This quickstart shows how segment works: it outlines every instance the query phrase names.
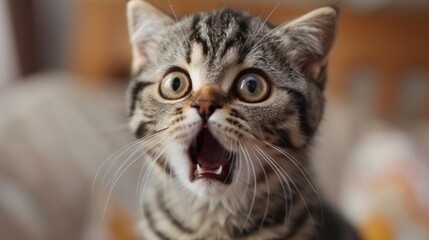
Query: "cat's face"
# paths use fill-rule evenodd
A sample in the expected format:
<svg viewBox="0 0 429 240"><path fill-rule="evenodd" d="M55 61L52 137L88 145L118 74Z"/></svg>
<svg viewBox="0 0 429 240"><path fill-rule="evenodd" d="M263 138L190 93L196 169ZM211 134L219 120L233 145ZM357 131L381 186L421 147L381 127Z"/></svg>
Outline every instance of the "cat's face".
<svg viewBox="0 0 429 240"><path fill-rule="evenodd" d="M130 105L130 125L132 130L142 141L152 164L163 171L158 174L164 174L201 197L223 196L243 192L266 177L269 171L277 173L292 163L287 157L299 156L309 143L320 122L324 103L323 92L326 70L326 57L333 43L337 13L333 8L322 8L300 18L276 27L265 23L264 19L250 16L241 12L226 10L186 17L177 22L144 1L134 0L128 3L128 11L131 39L133 46L133 64L134 78L129 87Z"/></svg>

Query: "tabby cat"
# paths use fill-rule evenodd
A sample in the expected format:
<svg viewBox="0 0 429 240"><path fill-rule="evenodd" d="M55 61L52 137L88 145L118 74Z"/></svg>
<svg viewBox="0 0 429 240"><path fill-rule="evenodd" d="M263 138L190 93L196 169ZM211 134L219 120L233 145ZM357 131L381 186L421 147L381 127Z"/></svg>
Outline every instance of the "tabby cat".
<svg viewBox="0 0 429 240"><path fill-rule="evenodd" d="M143 0L129 0L127 10L133 55L133 78L129 86L130 116L130 127L143 147L144 158L147 165L146 174L142 182L142 217L140 227L142 238L150 240L241 239L354 239L352 229L323 205L308 172L309 162L306 155L321 119L324 106L323 92L326 80L327 56L334 42L338 13L335 7L320 8L301 17L275 26L258 17L253 17L244 12L228 9L188 16L178 20L164 13Z"/></svg>

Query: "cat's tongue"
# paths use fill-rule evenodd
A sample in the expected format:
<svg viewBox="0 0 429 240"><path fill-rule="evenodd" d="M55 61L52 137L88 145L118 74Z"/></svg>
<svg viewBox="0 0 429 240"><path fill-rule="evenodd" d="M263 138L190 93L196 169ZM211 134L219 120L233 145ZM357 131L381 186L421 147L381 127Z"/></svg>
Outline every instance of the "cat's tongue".
<svg viewBox="0 0 429 240"><path fill-rule="evenodd" d="M198 150L196 159L198 163L202 168L209 169L217 169L221 166L227 164L227 151L223 147L207 128L204 128L200 134L200 136L198 139L198 144L200 147Z"/></svg>

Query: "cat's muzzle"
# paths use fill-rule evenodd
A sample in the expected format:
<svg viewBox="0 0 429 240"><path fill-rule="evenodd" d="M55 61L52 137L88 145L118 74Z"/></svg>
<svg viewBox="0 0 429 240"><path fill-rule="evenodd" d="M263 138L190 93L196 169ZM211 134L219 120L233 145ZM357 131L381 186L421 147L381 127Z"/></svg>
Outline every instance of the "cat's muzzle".
<svg viewBox="0 0 429 240"><path fill-rule="evenodd" d="M204 127L197 136L192 143L189 150L189 154L191 162L190 177L190 181L192 182L199 179L206 180L220 181L225 184L231 184L235 157L235 154L226 150L210 131L207 127Z"/></svg>

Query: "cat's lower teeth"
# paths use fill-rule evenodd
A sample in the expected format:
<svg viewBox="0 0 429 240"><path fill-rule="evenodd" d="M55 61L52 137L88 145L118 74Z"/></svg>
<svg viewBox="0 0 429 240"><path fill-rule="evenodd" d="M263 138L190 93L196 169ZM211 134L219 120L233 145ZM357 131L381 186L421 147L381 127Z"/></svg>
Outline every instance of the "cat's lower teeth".
<svg viewBox="0 0 429 240"><path fill-rule="evenodd" d="M208 169L204 168L204 169L199 165L201 164L197 164L197 174L211 173L213 174L220 175L221 175L223 168L222 164L219 168L215 169Z"/></svg>

